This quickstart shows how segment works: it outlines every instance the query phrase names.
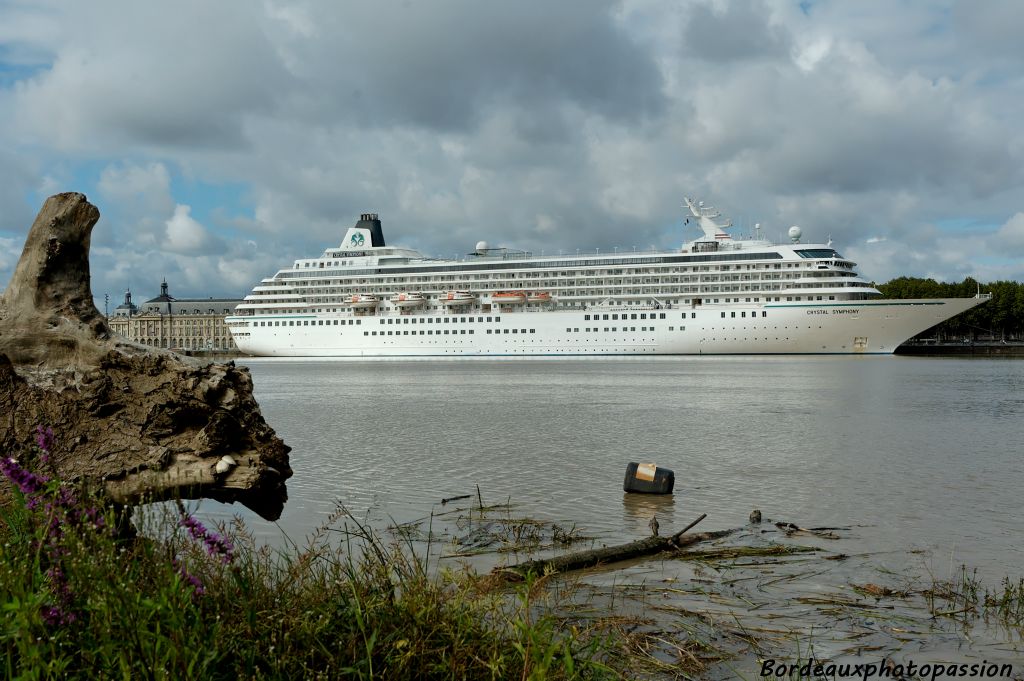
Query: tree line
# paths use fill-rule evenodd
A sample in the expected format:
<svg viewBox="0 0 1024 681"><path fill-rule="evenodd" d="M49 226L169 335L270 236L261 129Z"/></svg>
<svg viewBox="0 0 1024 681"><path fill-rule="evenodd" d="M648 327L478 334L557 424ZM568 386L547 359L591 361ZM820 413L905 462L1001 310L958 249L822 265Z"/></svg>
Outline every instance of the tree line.
<svg viewBox="0 0 1024 681"><path fill-rule="evenodd" d="M980 283L970 276L960 283L948 283L913 277L900 277L876 286L884 297L896 299L911 298L933 298L972 297L979 292L992 294L991 300L919 334L919 338L927 337L945 341L964 340L1024 340L1024 283L1009 281L998 281L990 283Z"/></svg>

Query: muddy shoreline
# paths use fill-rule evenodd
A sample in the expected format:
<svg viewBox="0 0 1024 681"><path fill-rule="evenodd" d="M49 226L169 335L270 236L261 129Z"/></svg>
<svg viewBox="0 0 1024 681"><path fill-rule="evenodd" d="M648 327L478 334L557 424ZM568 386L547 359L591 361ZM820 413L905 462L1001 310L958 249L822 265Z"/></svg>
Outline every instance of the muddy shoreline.
<svg viewBox="0 0 1024 681"><path fill-rule="evenodd" d="M1010 605L998 608L998 595L1007 596L1006 584L982 584L970 566L951 565L939 574L925 551L851 553L856 540L872 533L872 525L852 525L823 532L799 529L807 524L767 521L748 525L726 536L682 549L542 578L545 591L558 597L554 607L567 631L606 631L626 640L636 678L760 678L768 660L777 666L809 663L901 665L905 673L909 664L1011 665L1015 678L1024 678L1024 609L1012 577L1008 578ZM524 517L512 504L478 507L469 502L422 520L390 528L395 537L430 550L437 568L460 567L481 574L522 561L602 547L605 542L582 531Z"/></svg>

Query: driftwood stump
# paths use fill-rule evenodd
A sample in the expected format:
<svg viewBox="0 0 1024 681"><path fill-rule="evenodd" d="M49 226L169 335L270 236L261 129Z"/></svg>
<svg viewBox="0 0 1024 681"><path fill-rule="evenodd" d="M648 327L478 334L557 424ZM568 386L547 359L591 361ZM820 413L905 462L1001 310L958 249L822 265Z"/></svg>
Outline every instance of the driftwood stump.
<svg viewBox="0 0 1024 681"><path fill-rule="evenodd" d="M279 518L287 497L284 481L291 475L288 449L263 418L253 395L249 370L229 364L212 364L128 342L112 333L92 301L88 256L91 233L100 213L82 194L66 193L48 198L33 224L15 272L0 301L0 456L15 456L32 444L36 425L51 426L56 434L53 455L62 478L89 482L102 488L116 503L131 504L146 500L205 497L241 503L269 520Z"/></svg>

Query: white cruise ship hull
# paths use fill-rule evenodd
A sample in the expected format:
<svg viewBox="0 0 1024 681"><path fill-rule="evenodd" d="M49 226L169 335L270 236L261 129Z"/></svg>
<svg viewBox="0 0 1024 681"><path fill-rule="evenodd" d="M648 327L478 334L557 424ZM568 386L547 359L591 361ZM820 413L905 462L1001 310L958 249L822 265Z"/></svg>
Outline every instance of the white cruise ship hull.
<svg viewBox="0 0 1024 681"><path fill-rule="evenodd" d="M229 318L238 348L248 355L276 357L518 356L788 354L891 354L900 344L919 333L985 301L980 297L959 299L880 300L792 303L764 303L760 305L650 308L593 308L586 310L514 311L501 313L453 310L442 313L405 315L314 314Z"/></svg>

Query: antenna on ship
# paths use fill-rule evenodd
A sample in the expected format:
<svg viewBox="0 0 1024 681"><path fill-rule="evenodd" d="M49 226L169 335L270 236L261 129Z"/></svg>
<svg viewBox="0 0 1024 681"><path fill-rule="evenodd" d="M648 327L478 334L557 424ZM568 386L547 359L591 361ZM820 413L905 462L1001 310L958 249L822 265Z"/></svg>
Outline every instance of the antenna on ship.
<svg viewBox="0 0 1024 681"><path fill-rule="evenodd" d="M761 224L759 223L755 223L754 230L755 228L755 235L758 240L761 240Z"/></svg>

